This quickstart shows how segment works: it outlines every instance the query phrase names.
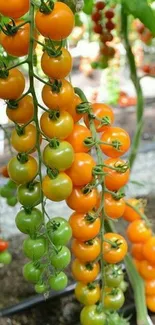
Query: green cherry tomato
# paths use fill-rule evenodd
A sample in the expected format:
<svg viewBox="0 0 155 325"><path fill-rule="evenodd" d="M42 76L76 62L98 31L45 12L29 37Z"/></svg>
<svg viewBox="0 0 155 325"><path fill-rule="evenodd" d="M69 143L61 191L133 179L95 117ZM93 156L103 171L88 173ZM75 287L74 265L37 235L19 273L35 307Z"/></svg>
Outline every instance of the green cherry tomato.
<svg viewBox="0 0 155 325"><path fill-rule="evenodd" d="M116 311L120 309L123 305L125 300L124 295L121 289L119 288L113 288L105 287L104 290L104 296L103 300L104 306L107 310Z"/></svg>
<svg viewBox="0 0 155 325"><path fill-rule="evenodd" d="M96 305L93 305L89 306L85 306L82 310L80 316L81 325L105 325L106 323L106 316L104 312L103 311L99 312Z"/></svg>
<svg viewBox="0 0 155 325"><path fill-rule="evenodd" d="M93 305L97 303L99 301L101 293L99 284L95 284L93 283L89 284L85 284L81 282L78 282L75 288L75 296L77 300L81 303L85 305Z"/></svg>
<svg viewBox="0 0 155 325"><path fill-rule="evenodd" d="M105 276L105 282L106 286L111 287L118 287L123 280L124 278L123 272L120 266L114 265L107 265L105 268L105 274L104 272Z"/></svg>
<svg viewBox="0 0 155 325"><path fill-rule="evenodd" d="M2 187L1 190L1 196L5 198L11 198L12 196L12 189L11 189L6 185Z"/></svg>
<svg viewBox="0 0 155 325"><path fill-rule="evenodd" d="M28 158L28 160L24 163L23 163L18 160L18 157L14 157L9 161L8 166L8 170L9 176L11 179L13 181L18 184L23 184L31 182L36 176L38 171L38 166L37 162L33 157L29 155Z"/></svg>
<svg viewBox="0 0 155 325"><path fill-rule="evenodd" d="M13 190L16 190L17 188L17 184L10 179L7 183L7 187Z"/></svg>
<svg viewBox="0 0 155 325"><path fill-rule="evenodd" d="M41 275L41 269L39 267L35 266L36 265L32 262L28 262L30 263L25 264L23 268L23 275L26 280L30 282L35 283L39 282Z"/></svg>
<svg viewBox="0 0 155 325"><path fill-rule="evenodd" d="M50 219L52 220L48 222L46 226L47 226L47 230L50 238L53 243L58 246L65 245L68 243L71 238L72 234L72 231L70 226L68 222L63 218L59 217L54 217L56 218Z"/></svg>
<svg viewBox="0 0 155 325"><path fill-rule="evenodd" d="M124 280L120 282L122 283L119 284L119 288L124 292L126 292L129 285L128 282L127 282Z"/></svg>
<svg viewBox="0 0 155 325"><path fill-rule="evenodd" d="M110 312L109 314L108 312L107 319L107 325L123 325L123 323L121 323L121 319L118 313L114 312L115 313ZM124 325L126 324L125 322Z"/></svg>
<svg viewBox="0 0 155 325"><path fill-rule="evenodd" d="M18 213L15 220L17 228L23 233L31 235L31 236L36 234L37 231L43 223L43 221L44 219L42 214L41 211L35 208L34 207L30 213L27 212L23 209L19 212Z"/></svg>
<svg viewBox="0 0 155 325"><path fill-rule="evenodd" d="M35 289L36 293L41 294L45 293L49 290L48 289L46 285L45 283L44 285L44 283L40 284L39 283L35 285Z"/></svg>
<svg viewBox="0 0 155 325"><path fill-rule="evenodd" d="M65 269L63 268L67 267L71 260L71 254L69 250L66 246L61 246L63 247L58 248L58 253L54 252L53 253L51 259L51 264L57 269Z"/></svg>
<svg viewBox="0 0 155 325"><path fill-rule="evenodd" d="M71 145L71 144L66 141L62 141L62 142L55 140L57 143L58 147L55 148L50 146L53 146L51 145L50 144L46 146L43 152L43 160L46 166L50 167L51 168L56 168L60 171L64 171L71 167L72 164L74 160L74 151Z"/></svg>
<svg viewBox="0 0 155 325"><path fill-rule="evenodd" d="M25 207L31 207L35 206L39 204L41 200L41 186L39 182L33 182L35 183L24 185L20 185L18 188L17 194L20 204L24 206Z"/></svg>
<svg viewBox="0 0 155 325"><path fill-rule="evenodd" d="M35 239L28 238L24 240L23 247L23 251L26 256L34 261L38 260L45 254L47 245L46 244L46 239L42 237Z"/></svg>
<svg viewBox="0 0 155 325"><path fill-rule="evenodd" d="M2 264L7 265L11 263L12 259L12 255L6 250L5 251L0 253L0 264Z"/></svg>
<svg viewBox="0 0 155 325"><path fill-rule="evenodd" d="M11 197L7 198L7 203L8 205L13 207L14 206L18 203L17 197L13 196L15 197Z"/></svg>
<svg viewBox="0 0 155 325"><path fill-rule="evenodd" d="M60 272L60 273L54 276L51 276L49 279L49 284L51 288L52 289L56 291L60 291L66 288L66 287L68 283L68 279L65 273L64 272Z"/></svg>

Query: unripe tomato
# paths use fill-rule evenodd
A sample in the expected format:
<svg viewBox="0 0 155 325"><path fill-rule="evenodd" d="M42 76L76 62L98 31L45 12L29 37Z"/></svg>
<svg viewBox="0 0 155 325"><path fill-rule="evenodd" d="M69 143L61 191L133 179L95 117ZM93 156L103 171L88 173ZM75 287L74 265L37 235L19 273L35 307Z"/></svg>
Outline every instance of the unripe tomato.
<svg viewBox="0 0 155 325"><path fill-rule="evenodd" d="M53 267L59 270L61 270L67 267L71 260L71 254L69 250L66 246L60 246L62 247L58 247L58 252L54 252L53 250L51 258L51 263Z"/></svg>
<svg viewBox="0 0 155 325"><path fill-rule="evenodd" d="M33 207L37 205L41 202L41 184L38 182L33 182L35 183L20 185L17 190L17 194L19 203L25 207Z"/></svg>
<svg viewBox="0 0 155 325"><path fill-rule="evenodd" d="M46 284L42 283L39 283L35 285L35 292L39 294L44 294L42 293L48 292L48 286L47 288Z"/></svg>
<svg viewBox="0 0 155 325"><path fill-rule="evenodd" d="M0 4L0 12L2 15L16 19L21 17L22 16L26 13L28 12L30 5L30 1L28 0L19 0L21 1L15 0L8 0L7 2L5 1L1 1Z"/></svg>
<svg viewBox="0 0 155 325"><path fill-rule="evenodd" d="M45 13L38 11L37 11L35 19L36 26L39 32L44 36L53 40L59 41L63 39L66 39L70 34L71 33L74 26L74 15L70 8L65 4L61 2L55 2L53 10L52 9L50 13Z"/></svg>
<svg viewBox="0 0 155 325"><path fill-rule="evenodd" d="M6 250L0 253L0 264L2 264L7 265L11 263L12 259L12 255Z"/></svg>
<svg viewBox="0 0 155 325"><path fill-rule="evenodd" d="M66 141L60 141L62 142L58 142L58 146L55 148L50 145L50 144L45 147L43 153L43 160L46 166L50 167L51 168L56 168L60 171L64 171L70 167L71 167L72 164L74 160L74 151L70 143Z"/></svg>
<svg viewBox="0 0 155 325"><path fill-rule="evenodd" d="M91 137L91 133L89 129L87 127L77 124L75 124L72 132L66 140L71 144L74 150L74 152L78 153L83 152L87 152L91 149L88 146L84 144L84 140L88 137Z"/></svg>
<svg viewBox="0 0 155 325"><path fill-rule="evenodd" d="M133 257L135 259L139 261L140 261L144 260L143 247L143 243L135 243L137 244L133 244L131 248L131 254Z"/></svg>
<svg viewBox="0 0 155 325"><path fill-rule="evenodd" d="M71 267L73 276L75 279L76 280L81 282L85 284L92 282L96 279L99 273L100 269L99 263L83 264L82 262L77 259L75 259L72 263Z"/></svg>
<svg viewBox="0 0 155 325"><path fill-rule="evenodd" d="M155 296L155 279L151 280L149 280L145 281L145 292L147 296Z"/></svg>
<svg viewBox="0 0 155 325"><path fill-rule="evenodd" d="M70 216L69 223L72 229L73 237L79 240L80 241L88 241L93 238L97 236L100 230L100 220L99 218L95 219L93 213L87 215L83 214L80 214L75 212Z"/></svg>
<svg viewBox="0 0 155 325"><path fill-rule="evenodd" d="M97 118L99 118L103 120L103 125L102 122L94 119L94 122L97 132L104 132L109 126L110 125L112 125L114 121L114 114L110 106L109 106L105 104L99 103L95 103L91 105L92 110L92 114ZM89 115L85 114L84 119L85 124L89 127L89 123L88 116ZM110 123L107 125L105 124L106 122L107 121Z"/></svg>
<svg viewBox="0 0 155 325"><path fill-rule="evenodd" d="M104 299L103 297L104 307L108 310L115 311L120 309L123 305L125 301L125 298L123 293L121 289L119 288L115 288L115 289L107 287L105 287L104 290Z"/></svg>
<svg viewBox="0 0 155 325"><path fill-rule="evenodd" d="M81 325L105 325L106 323L106 318L107 318L104 312L103 311L99 312L96 305L93 305L89 306L85 306L82 310L80 315L80 319Z"/></svg>
<svg viewBox="0 0 155 325"><path fill-rule="evenodd" d="M110 127L102 134L101 139L102 142L105 142L105 144L101 144L101 149L105 155L109 156L107 157L115 158L119 157L125 154L128 150L130 146L130 138L128 134L125 130L118 127ZM113 146L118 146L118 150L116 147Z"/></svg>
<svg viewBox="0 0 155 325"><path fill-rule="evenodd" d="M79 113L76 111L76 107L82 102L79 96L75 94L72 103L71 101L68 105L64 106L63 105L63 109L68 111L68 112L72 117L74 121L74 123L76 123L82 118L84 114Z"/></svg>
<svg viewBox="0 0 155 325"><path fill-rule="evenodd" d="M131 222L135 220L141 219L140 215L131 207L127 205L125 206L125 210L123 214L123 219L124 219L129 222ZM132 198L131 198L126 201L126 202L133 206L133 207L137 207L140 212L140 213L144 213L144 210L142 206L138 207L138 206L140 203L140 201L136 199Z"/></svg>
<svg viewBox="0 0 155 325"><path fill-rule="evenodd" d="M41 61L41 66L44 73L48 76L53 79L63 79L71 72L72 66L72 59L71 55L67 49L65 48L61 48L61 54L58 56L53 56L49 54L45 51L42 56Z"/></svg>
<svg viewBox="0 0 155 325"><path fill-rule="evenodd" d="M6 113L9 119L14 122L21 124L24 124L30 121L33 117L34 113L34 108L32 96L28 95L23 98L17 103L17 107L15 108L9 108L9 106L7 106Z"/></svg>
<svg viewBox="0 0 155 325"><path fill-rule="evenodd" d="M78 301L83 304L87 306L90 306L97 303L99 301L100 297L100 288L98 284L90 284L86 285L81 282L78 282L75 288L75 296Z"/></svg>
<svg viewBox="0 0 155 325"><path fill-rule="evenodd" d="M11 138L11 143L14 149L19 152L26 152L30 151L35 148L37 139L37 133L36 128L33 124L29 124L23 129L23 133L22 135L18 135L16 128L12 131Z"/></svg>
<svg viewBox="0 0 155 325"><path fill-rule="evenodd" d="M97 205L99 197L99 194L96 188L94 188L87 193L86 191L86 193L79 187L75 187L72 192L70 196L68 198L66 202L69 207L79 213L86 213L92 210Z"/></svg>
<svg viewBox="0 0 155 325"><path fill-rule="evenodd" d="M133 243L144 243L150 238L152 234L152 230L147 226L145 221L143 220L136 220L129 224L129 225L127 229L127 235L129 240Z"/></svg>
<svg viewBox="0 0 155 325"><path fill-rule="evenodd" d="M129 179L130 173L129 168L124 172L119 172L110 168L111 167L114 168L125 165L126 162L120 159L117 158L113 159L115 158L111 159L104 160L104 164L110 167L105 167L103 169L105 173L105 184L108 189L112 191L116 191L120 189L122 187L126 185Z"/></svg>
<svg viewBox="0 0 155 325"><path fill-rule="evenodd" d="M125 209L125 202L123 198L122 198L118 200L114 198L111 194L107 193L105 193L104 198L104 209L107 216L113 219L117 219L121 217L122 217L123 214Z"/></svg>
<svg viewBox="0 0 155 325"><path fill-rule="evenodd" d="M143 248L143 255L146 260L151 264L154 264L155 266L155 236L151 237L144 243Z"/></svg>
<svg viewBox="0 0 155 325"><path fill-rule="evenodd" d="M49 280L49 284L51 289L56 291L60 291L64 290L67 286L68 282L68 279L65 273L63 272L61 272L56 275L50 277Z"/></svg>
<svg viewBox="0 0 155 325"><path fill-rule="evenodd" d="M46 250L47 247L45 238L41 237L40 238L32 239L28 237L28 238L25 239L23 243L23 251L26 256L30 259L34 261L36 261L38 260L45 254Z"/></svg>
<svg viewBox="0 0 155 325"><path fill-rule="evenodd" d="M23 233L28 234L31 236L34 236L42 225L44 220L41 211L35 208L34 207L30 213L26 212L25 211L24 209L20 210L17 215L15 220L17 228Z"/></svg>
<svg viewBox="0 0 155 325"><path fill-rule="evenodd" d="M30 263L25 264L23 268L23 275L26 280L30 282L35 283L39 282L39 281L41 277L41 270L38 266L37 268L33 262L28 262Z"/></svg>
<svg viewBox="0 0 155 325"><path fill-rule="evenodd" d="M85 263L86 262L91 262L95 260L99 255L101 250L100 240L97 237L89 241L85 242L81 242L76 239L73 239L71 247L72 252L76 258L77 258L81 261Z"/></svg>
<svg viewBox="0 0 155 325"><path fill-rule="evenodd" d="M140 261L139 264L139 272L143 279L144 278L146 280L154 280L155 278L155 266L152 266L148 261L144 260L142 261Z"/></svg>
<svg viewBox="0 0 155 325"><path fill-rule="evenodd" d="M31 181L36 177L38 170L38 166L37 162L33 157L29 156L28 157L28 161L24 163L20 162L17 157L14 157L9 161L8 166L8 170L9 176L12 180L13 181L18 184L23 184L27 183Z"/></svg>
<svg viewBox="0 0 155 325"><path fill-rule="evenodd" d="M68 244L68 243L71 238L72 234L72 230L68 222L64 218L58 217L54 217L56 218L52 218L46 225L46 226L48 233L49 236L54 245L59 246L65 245Z"/></svg>
<svg viewBox="0 0 155 325"><path fill-rule="evenodd" d="M23 92L25 87L25 80L23 75L18 69L14 68L10 70L9 69L9 74L7 78L0 78L0 98L6 100L15 100L19 98Z"/></svg>
<svg viewBox="0 0 155 325"><path fill-rule="evenodd" d="M151 296L146 296L146 304L149 310L154 313L155 311L155 295Z"/></svg>
<svg viewBox="0 0 155 325"><path fill-rule="evenodd" d="M43 192L46 197L51 200L57 202L65 200L69 197L72 191L72 183L71 179L66 173L62 172L60 172L57 177L52 179L47 175L43 178L42 187Z"/></svg>
<svg viewBox="0 0 155 325"><path fill-rule="evenodd" d="M105 284L108 287L116 288L119 287L124 278L123 272L120 266L113 264L115 265L107 265L105 268L104 276Z"/></svg>
<svg viewBox="0 0 155 325"><path fill-rule="evenodd" d="M72 180L74 186L82 186L87 184L90 183L93 177L92 172L95 165L95 161L94 160L89 154L85 153L76 153L75 156L74 161L71 167L66 171L68 175Z"/></svg>
<svg viewBox="0 0 155 325"><path fill-rule="evenodd" d="M128 248L126 240L121 235L114 233L106 233L104 236L103 251L103 257L106 262L112 264L118 263L122 261L126 255L128 250ZM109 242L110 240L112 244L111 244L108 242L106 242L106 238ZM114 246L111 245L114 244Z"/></svg>

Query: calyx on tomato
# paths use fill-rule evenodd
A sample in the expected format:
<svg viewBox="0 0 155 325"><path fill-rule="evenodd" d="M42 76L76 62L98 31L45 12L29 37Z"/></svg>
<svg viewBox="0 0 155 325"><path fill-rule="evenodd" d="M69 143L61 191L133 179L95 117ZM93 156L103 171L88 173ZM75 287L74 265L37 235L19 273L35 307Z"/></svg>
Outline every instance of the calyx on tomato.
<svg viewBox="0 0 155 325"><path fill-rule="evenodd" d="M52 57L57 57L61 55L62 54L62 50L61 50L63 45L63 41L61 39L59 46L55 46L54 42L50 39L49 39L45 41L45 45L44 48L49 56Z"/></svg>
<svg viewBox="0 0 155 325"><path fill-rule="evenodd" d="M56 110L51 110L51 112L49 112L49 118L52 120L58 120L60 116L60 112Z"/></svg>
<svg viewBox="0 0 155 325"><path fill-rule="evenodd" d="M54 179L58 176L59 172L56 168L52 168L51 170L51 168L47 168L47 175L52 179Z"/></svg>
<svg viewBox="0 0 155 325"><path fill-rule="evenodd" d="M19 153L17 156L17 158L19 162L24 164L25 163L28 161L28 154L26 153Z"/></svg>
<svg viewBox="0 0 155 325"><path fill-rule="evenodd" d="M40 11L41 12L45 14L50 14L54 7L54 2L51 0L46 1L42 0L41 0L41 4L39 9Z"/></svg>
<svg viewBox="0 0 155 325"><path fill-rule="evenodd" d="M6 62L0 62L0 78L2 79L6 79L9 75L9 70L8 72L7 67L5 63Z"/></svg>
<svg viewBox="0 0 155 325"><path fill-rule="evenodd" d="M62 85L62 82L58 80L54 80L52 83L50 80L52 92L57 93L59 93L61 89Z"/></svg>
<svg viewBox="0 0 155 325"><path fill-rule="evenodd" d="M95 222L96 218L95 213L91 212L90 212L86 214L85 219L88 223L92 223Z"/></svg>
<svg viewBox="0 0 155 325"><path fill-rule="evenodd" d="M59 139L55 138L54 138L50 141L49 145L51 148L56 149L60 146L60 142Z"/></svg>
<svg viewBox="0 0 155 325"><path fill-rule="evenodd" d="M4 24L5 28L4 29L1 25L1 29L4 34L8 36L12 36L16 34L20 28L21 26L21 25L20 23L17 27L14 20L15 19L10 18L11 22L7 24ZM26 24L28 21L23 21L22 26Z"/></svg>

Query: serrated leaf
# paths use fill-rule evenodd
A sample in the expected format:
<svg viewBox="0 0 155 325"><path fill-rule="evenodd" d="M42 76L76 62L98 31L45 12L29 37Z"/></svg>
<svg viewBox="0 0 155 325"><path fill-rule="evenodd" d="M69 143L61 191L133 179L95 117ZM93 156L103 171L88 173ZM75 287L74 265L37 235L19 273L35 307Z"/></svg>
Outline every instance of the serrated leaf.
<svg viewBox="0 0 155 325"><path fill-rule="evenodd" d="M83 12L88 15L91 15L93 10L94 0L84 0L84 3Z"/></svg>

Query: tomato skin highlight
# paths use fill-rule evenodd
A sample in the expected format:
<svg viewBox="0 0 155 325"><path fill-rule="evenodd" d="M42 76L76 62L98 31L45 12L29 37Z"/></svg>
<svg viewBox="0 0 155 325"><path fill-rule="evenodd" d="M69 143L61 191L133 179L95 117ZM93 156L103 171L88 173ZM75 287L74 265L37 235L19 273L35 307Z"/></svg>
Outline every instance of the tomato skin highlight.
<svg viewBox="0 0 155 325"><path fill-rule="evenodd" d="M66 201L67 205L73 210L74 210L79 213L86 213L90 211L96 206L98 202L99 194L96 188L94 188L88 193L84 194L81 187L74 187L72 192L71 194Z"/></svg>
<svg viewBox="0 0 155 325"><path fill-rule="evenodd" d="M14 149L18 152L26 152L30 151L35 148L36 144L37 136L37 132L36 127L32 124L30 124L25 127L22 135L18 135L16 129L13 130L11 136L11 143Z"/></svg>
<svg viewBox="0 0 155 325"><path fill-rule="evenodd" d="M75 153L75 158L73 163L70 169L69 168L66 172L68 175L72 180L74 186L83 186L91 182L91 181L93 177L92 172L94 165L95 167L95 162L94 160L89 154L85 153Z"/></svg>
<svg viewBox="0 0 155 325"><path fill-rule="evenodd" d="M14 122L21 124L24 124L30 121L33 117L34 113L34 109L33 100L31 96L30 95L26 95L25 97L21 99L18 103L17 108L13 109L12 109L7 106L6 113L9 119ZM24 115L23 113L24 111Z"/></svg>
<svg viewBox="0 0 155 325"><path fill-rule="evenodd" d="M93 263L92 268L87 268L86 264L84 264L80 261L77 259L75 259L72 263L71 268L74 279L81 282L85 284L87 284L94 281L98 275L100 270L99 263Z"/></svg>
<svg viewBox="0 0 155 325"><path fill-rule="evenodd" d="M123 173L113 170L107 167L104 167L103 169L106 174L105 177L105 184L108 189L112 191L116 191L120 189L122 187L126 185L129 179L130 173L129 169ZM125 161L122 160L117 158L110 158L104 161L104 163L110 167L117 167L117 166L125 164Z"/></svg>
<svg viewBox="0 0 155 325"><path fill-rule="evenodd" d="M36 261L40 259L45 253L46 249L46 241L43 237L41 238L42 237L34 239L29 238L25 239L23 243L23 251L26 256L34 261Z"/></svg>
<svg viewBox="0 0 155 325"><path fill-rule="evenodd" d="M91 133L89 129L84 126L77 124L75 124L72 132L68 138L66 139L72 146L74 150L74 152L79 153L83 152L87 153L90 149L89 147L84 144L84 140L88 137L91 137Z"/></svg>
<svg viewBox="0 0 155 325"><path fill-rule="evenodd" d="M111 194L107 193L105 193L104 198L104 206L105 212L107 216L113 219L117 219L121 217L122 217L123 214L125 209L125 202L123 198L122 198L118 200L114 199Z"/></svg>
<svg viewBox="0 0 155 325"><path fill-rule="evenodd" d="M48 145L44 148L43 155L43 160L46 166L50 167L51 168L56 168L60 171L64 171L70 167L71 167L72 164L74 160L74 151L72 146L66 141L61 141L63 142L59 142L59 144L58 148L53 148Z"/></svg>
<svg viewBox="0 0 155 325"><path fill-rule="evenodd" d="M127 152L130 146L130 138L128 134L125 130L118 127L110 127L102 134L101 139L101 141L108 143L106 144L101 144L100 146L103 153L109 157L113 158L117 158L123 155ZM116 140L120 142L120 150L118 150L110 145L111 144Z"/></svg>
<svg viewBox="0 0 155 325"><path fill-rule="evenodd" d="M89 288L89 285L86 285L81 282L78 282L75 288L75 296L78 301L83 304L87 306L90 306L97 303L99 301L100 297L100 288L98 284L95 285L91 288Z"/></svg>
<svg viewBox="0 0 155 325"><path fill-rule="evenodd" d="M72 191L72 182L69 176L66 173L60 172L56 178L52 179L47 175L43 178L42 187L43 192L46 197L51 200L57 202L65 200L69 197Z"/></svg>
<svg viewBox="0 0 155 325"><path fill-rule="evenodd" d="M15 222L17 227L21 232L29 235L32 236L36 235L36 233L39 229L43 223L43 216L40 210L33 208L31 212L32 213L27 213L23 210L25 209L21 210L20 210L16 216Z"/></svg>
<svg viewBox="0 0 155 325"><path fill-rule="evenodd" d="M81 242L76 239L73 239L71 247L72 252L76 258L77 258L81 261L85 263L86 262L93 262L99 255L101 250L100 241L97 237L93 239L92 239L91 243L87 242Z"/></svg>
<svg viewBox="0 0 155 325"><path fill-rule="evenodd" d="M152 230L149 228L147 226L144 220L136 220L129 224L129 225L127 229L127 235L129 240L133 243L144 243L150 238L152 234Z"/></svg>
<svg viewBox="0 0 155 325"><path fill-rule="evenodd" d="M17 157L14 157L9 161L8 166L8 170L9 176L11 179L13 181L18 184L24 184L29 182L33 180L35 177L38 171L38 166L37 162L33 157L29 156L28 157L28 161L24 163L22 163L19 161L18 161Z"/></svg>
<svg viewBox="0 0 155 325"><path fill-rule="evenodd" d="M104 312L103 311L100 313L97 312L97 307L96 305L92 305L90 306L85 306L82 310L80 315L80 319L81 325L105 325L106 323L106 316Z"/></svg>
<svg viewBox="0 0 155 325"><path fill-rule="evenodd" d="M125 239L121 235L113 233L107 233L104 235L104 239L107 240L105 239L109 240L114 243L117 241L119 244L118 248L114 247L116 248L111 247L111 244L105 241L104 242L103 245L103 252L104 260L108 263L113 264L121 262L124 258L127 253L128 249L127 243Z"/></svg>
<svg viewBox="0 0 155 325"><path fill-rule="evenodd" d="M69 223L72 229L72 233L74 238L78 239L80 241L87 241L97 236L100 230L100 225L101 223L99 218L93 221L95 222L90 222L87 218L85 214L76 213L76 212L72 214L69 219Z"/></svg>
<svg viewBox="0 0 155 325"><path fill-rule="evenodd" d="M24 15L24 14L28 12L30 5L30 1L28 0L20 0L22 1L16 0L8 0L7 3L5 1L1 1L0 6L0 12L2 15L16 19L19 18Z"/></svg>
<svg viewBox="0 0 155 325"><path fill-rule="evenodd" d="M48 76L53 79L64 79L70 72L72 68L72 59L71 55L67 49L66 48L62 48L61 51L61 55L59 56L53 57L51 56L45 51L42 56L41 61L41 66L44 73Z"/></svg>
<svg viewBox="0 0 155 325"><path fill-rule="evenodd" d="M17 190L17 194L19 203L25 207L32 207L38 205L41 201L41 184L38 182L34 182L32 187L28 187L30 186L23 184L25 185L20 185Z"/></svg>
<svg viewBox="0 0 155 325"><path fill-rule="evenodd" d="M23 92L25 87L25 79L23 75L18 69L14 68L10 70L9 69L9 74L7 78L0 78L0 98L6 100L15 100L19 98Z"/></svg>
<svg viewBox="0 0 155 325"><path fill-rule="evenodd" d="M91 105L92 111L92 112L94 115L94 116L99 118L102 119L106 117L108 117L110 121L110 125L114 123L114 114L112 110L108 105L100 103L95 103ZM94 122L96 129L97 132L104 132L109 126L109 125L106 125L100 126L101 122L97 120L94 120ZM84 121L87 127L89 127L89 121L88 116L89 115L85 114L84 119Z"/></svg>
<svg viewBox="0 0 155 325"><path fill-rule="evenodd" d="M69 241L71 238L72 234L72 230L68 222L63 218L59 217L54 217L56 218L52 218L50 222L49 220L46 225L46 226L48 233L49 236L54 245L58 246L67 245ZM58 226L56 227L55 228L55 223ZM54 224L54 229L53 226L53 222Z"/></svg>

